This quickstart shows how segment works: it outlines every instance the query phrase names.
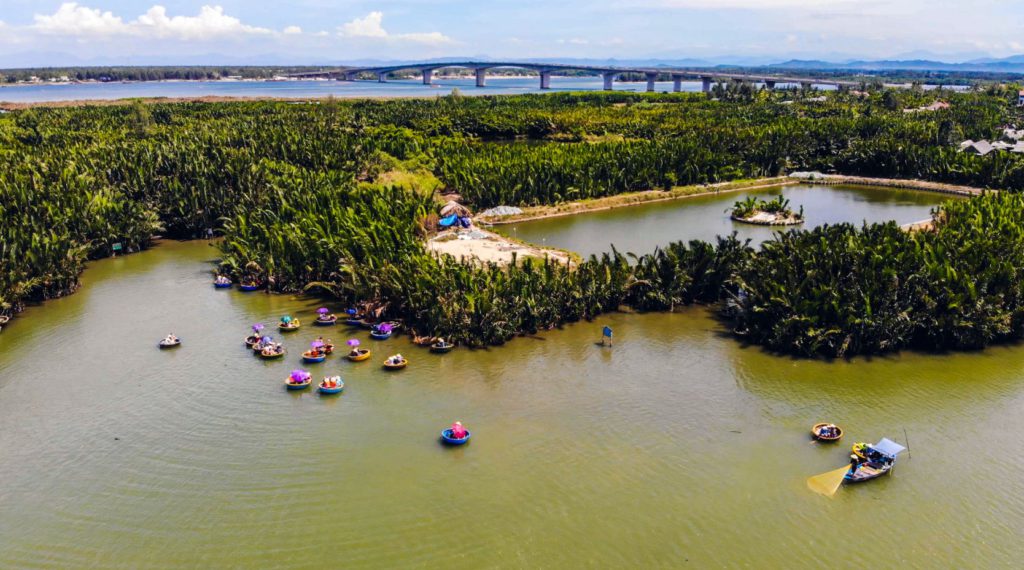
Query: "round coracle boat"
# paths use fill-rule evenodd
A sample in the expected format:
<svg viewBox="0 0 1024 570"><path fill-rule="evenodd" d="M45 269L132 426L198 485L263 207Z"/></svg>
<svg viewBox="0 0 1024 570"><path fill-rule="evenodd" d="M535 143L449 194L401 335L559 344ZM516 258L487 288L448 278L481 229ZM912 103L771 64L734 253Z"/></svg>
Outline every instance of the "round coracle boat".
<svg viewBox="0 0 1024 570"><path fill-rule="evenodd" d="M386 360L383 364L384 369L389 370L397 370L404 369L408 364L408 360L404 358L396 361L393 357Z"/></svg>
<svg viewBox="0 0 1024 570"><path fill-rule="evenodd" d="M444 442L449 445L462 445L466 443L470 440L471 434L470 430L466 430L465 436L461 438L456 438L452 436L453 429L448 428L441 431L441 437Z"/></svg>
<svg viewBox="0 0 1024 570"><path fill-rule="evenodd" d="M325 316L320 316L314 321L314 325L319 326L331 326L335 325L338 319L336 315L327 315Z"/></svg>
<svg viewBox="0 0 1024 570"><path fill-rule="evenodd" d="M434 353L447 353L456 348L454 344L443 341L439 341L430 345L430 351Z"/></svg>
<svg viewBox="0 0 1024 570"><path fill-rule="evenodd" d="M181 339L176 338L172 340L170 339L165 339L161 340L158 344L159 348L163 349L167 349L177 347L181 345Z"/></svg>
<svg viewBox="0 0 1024 570"><path fill-rule="evenodd" d="M344 383L340 376L326 377L318 386L318 391L322 394L327 394L329 395L338 394L342 392L344 388Z"/></svg>
<svg viewBox="0 0 1024 570"><path fill-rule="evenodd" d="M239 285L239 290L246 292L250 292L255 291L259 289L259 285L254 283L243 283Z"/></svg>
<svg viewBox="0 0 1024 570"><path fill-rule="evenodd" d="M370 358L372 352L368 349L357 349L350 352L346 357L351 361L355 362L364 361Z"/></svg>
<svg viewBox="0 0 1024 570"><path fill-rule="evenodd" d="M326 357L326 353L318 350L310 350L302 353L302 358L304 362L309 363L320 363L325 361Z"/></svg>
<svg viewBox="0 0 1024 570"><path fill-rule="evenodd" d="M265 347L260 352L260 357L264 359L275 359L283 357L285 355L285 351L283 347L273 348L275 347Z"/></svg>
<svg viewBox="0 0 1024 570"><path fill-rule="evenodd" d="M814 425L811 431L812 435L816 440L824 442L834 442L839 441L843 435L843 429L831 423L823 422Z"/></svg>
<svg viewBox="0 0 1024 570"><path fill-rule="evenodd" d="M288 390L302 390L306 389L310 387L312 382L312 377L306 377L302 382L296 382L290 377L285 381L285 385Z"/></svg>
<svg viewBox="0 0 1024 570"><path fill-rule="evenodd" d="M278 327L281 332L292 332L296 331L300 329L301 325L300 321L296 319L286 323L282 322L278 324Z"/></svg>

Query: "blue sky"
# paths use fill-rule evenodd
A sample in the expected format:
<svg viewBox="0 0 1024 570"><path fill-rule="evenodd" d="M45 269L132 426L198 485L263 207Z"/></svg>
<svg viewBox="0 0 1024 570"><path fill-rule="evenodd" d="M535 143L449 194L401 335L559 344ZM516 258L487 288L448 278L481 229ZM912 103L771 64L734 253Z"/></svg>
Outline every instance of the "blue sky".
<svg viewBox="0 0 1024 570"><path fill-rule="evenodd" d="M0 64L12 66L14 58L28 65L65 63L51 60L66 57L73 63L93 60L105 63L194 62L207 59L212 63L265 58L275 62L318 63L368 59L416 59L445 56L603 58L719 59L728 56L758 59L935 56L951 60L1024 53L1024 36L1019 25L1024 19L1024 0L401 0L395 1L285 0L83 0L78 3L42 0L0 0Z"/></svg>

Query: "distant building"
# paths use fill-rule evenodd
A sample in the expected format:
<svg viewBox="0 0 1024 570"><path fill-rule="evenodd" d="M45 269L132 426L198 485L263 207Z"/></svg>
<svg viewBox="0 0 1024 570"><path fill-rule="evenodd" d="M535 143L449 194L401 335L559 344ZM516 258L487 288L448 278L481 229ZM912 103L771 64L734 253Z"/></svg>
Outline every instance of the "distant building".
<svg viewBox="0 0 1024 570"><path fill-rule="evenodd" d="M994 150L992 144L985 140L982 140L965 145L961 143L961 151L969 153L976 154L980 156L984 156L990 153ZM966 143L971 141L965 141Z"/></svg>

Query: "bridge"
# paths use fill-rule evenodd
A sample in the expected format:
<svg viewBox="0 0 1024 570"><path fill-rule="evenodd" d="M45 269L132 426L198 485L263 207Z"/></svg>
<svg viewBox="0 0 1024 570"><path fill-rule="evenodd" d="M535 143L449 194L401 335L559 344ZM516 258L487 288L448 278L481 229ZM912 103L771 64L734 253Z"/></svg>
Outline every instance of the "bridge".
<svg viewBox="0 0 1024 570"><path fill-rule="evenodd" d="M363 74L375 75L380 83L386 82L389 74L401 71L411 71L421 73L424 85L431 85L435 71L446 68L462 68L474 70L477 87L486 87L486 72L491 69L508 68L531 70L539 73L540 89L550 89L552 76L557 72L578 71L593 73L602 77L604 90L612 90L614 81L619 75L628 74L644 75L648 92L654 92L656 80L662 76L669 76L673 83L673 91L680 92L683 80L701 80L704 93L710 91L712 84L718 82L749 82L762 83L769 89L774 89L779 84L799 85L808 89L816 85L827 85L839 87L858 87L858 82L824 79L815 79L772 74L740 73L694 69L662 67L611 67L547 63L466 61L462 62L438 62L366 67L353 67L292 74L288 77L301 78L324 78L353 81Z"/></svg>

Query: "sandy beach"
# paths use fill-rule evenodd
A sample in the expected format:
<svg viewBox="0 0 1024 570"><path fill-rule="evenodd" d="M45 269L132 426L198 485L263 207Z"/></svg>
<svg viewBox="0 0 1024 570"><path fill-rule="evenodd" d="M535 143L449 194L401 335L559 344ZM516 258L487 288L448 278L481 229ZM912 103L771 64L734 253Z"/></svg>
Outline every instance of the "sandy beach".
<svg viewBox="0 0 1024 570"><path fill-rule="evenodd" d="M572 262L569 254L560 251L521 244L489 231L477 228L445 231L426 242L429 251L450 255L457 259L475 260L484 263L492 262L500 264L510 264L514 256L520 259L525 256L539 258L549 257L562 263Z"/></svg>

